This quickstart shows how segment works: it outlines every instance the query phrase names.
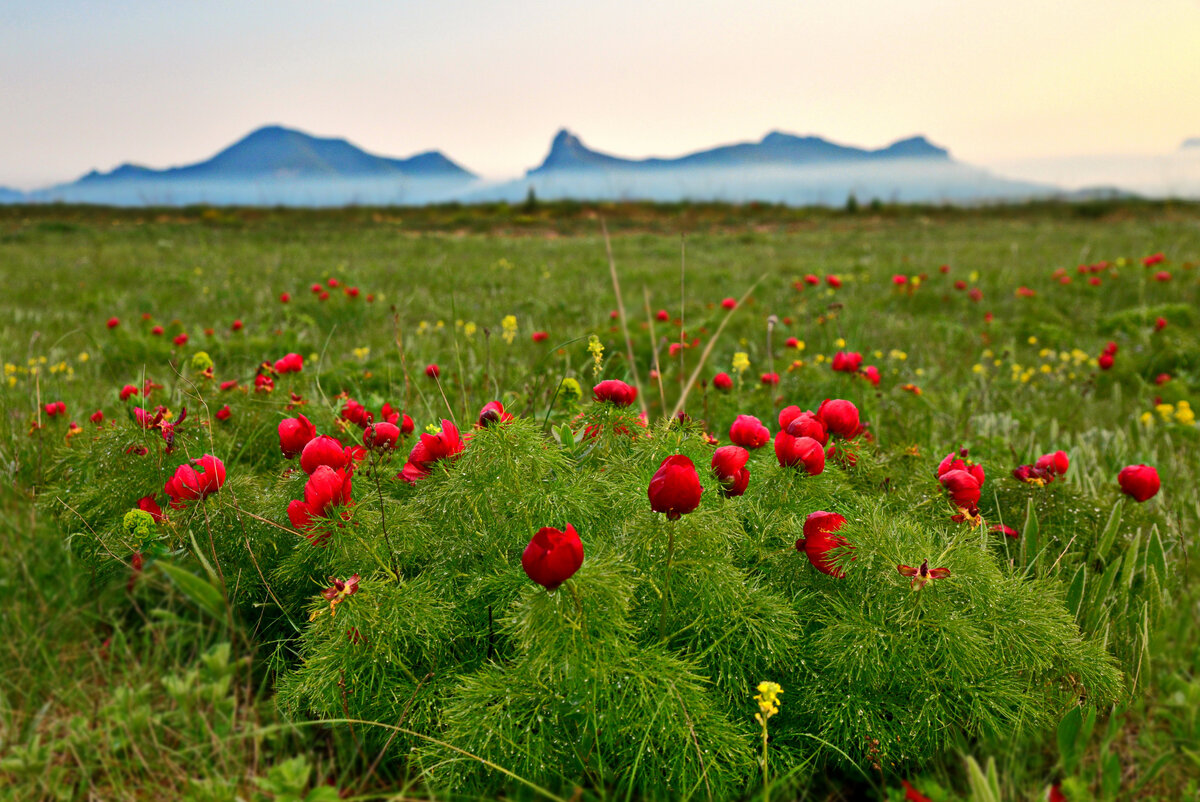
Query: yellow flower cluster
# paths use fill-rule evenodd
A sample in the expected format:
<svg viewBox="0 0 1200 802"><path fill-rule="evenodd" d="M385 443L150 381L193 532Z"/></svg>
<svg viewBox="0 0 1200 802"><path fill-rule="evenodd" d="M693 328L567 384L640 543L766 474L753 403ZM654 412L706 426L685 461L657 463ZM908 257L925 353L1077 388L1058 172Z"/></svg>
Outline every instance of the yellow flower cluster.
<svg viewBox="0 0 1200 802"><path fill-rule="evenodd" d="M369 346L361 346L353 349L354 356L360 361L365 360L369 355L371 350Z"/></svg>
<svg viewBox="0 0 1200 802"><path fill-rule="evenodd" d="M512 344L516 337L518 326L516 317L513 315L508 315L503 318L501 323L502 329L502 336L507 344Z"/></svg>
<svg viewBox="0 0 1200 802"><path fill-rule="evenodd" d="M1163 422L1173 422L1189 426L1195 425L1196 417L1187 400L1181 400L1176 404L1164 403L1156 405L1154 409ZM1145 412L1140 417L1141 422L1146 425L1152 425L1155 421L1153 413Z"/></svg>
<svg viewBox="0 0 1200 802"><path fill-rule="evenodd" d="M758 694L753 697L759 707L759 712L755 714L755 720L765 727L766 720L778 713L780 704L779 697L783 691L779 684L773 682L763 681L757 687Z"/></svg>
<svg viewBox="0 0 1200 802"><path fill-rule="evenodd" d="M587 349L592 356L593 360L593 375L598 376L603 368L603 363L604 345L597 336L593 334L589 338Z"/></svg>

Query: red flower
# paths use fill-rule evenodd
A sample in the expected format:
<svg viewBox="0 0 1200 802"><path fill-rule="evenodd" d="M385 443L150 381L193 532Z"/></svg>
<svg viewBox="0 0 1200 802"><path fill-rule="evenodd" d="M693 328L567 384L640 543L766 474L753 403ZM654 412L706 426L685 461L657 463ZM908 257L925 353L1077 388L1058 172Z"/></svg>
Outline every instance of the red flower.
<svg viewBox="0 0 1200 802"><path fill-rule="evenodd" d="M345 581L331 577L332 585L321 591L321 597L330 602L330 611L331 617L336 615L336 606L359 590L360 575L355 573ZM314 617L318 614L313 612Z"/></svg>
<svg viewBox="0 0 1200 802"><path fill-rule="evenodd" d="M231 325L231 330L236 332L242 330L244 323L239 319L235 319Z"/></svg>
<svg viewBox="0 0 1200 802"><path fill-rule="evenodd" d="M620 407L630 406L637 399L637 389L623 381L614 379L603 381L593 387L593 397L596 402L610 402Z"/></svg>
<svg viewBox="0 0 1200 802"><path fill-rule="evenodd" d="M103 425L104 416L102 410L97 410L89 416L89 420L94 424L98 426Z"/></svg>
<svg viewBox="0 0 1200 802"><path fill-rule="evenodd" d="M951 572L946 568L929 569L927 559L919 567L915 568L905 565L897 565L898 572L903 576L911 578L910 589L920 590L931 581L948 577Z"/></svg>
<svg viewBox="0 0 1200 802"><path fill-rule="evenodd" d="M119 395L120 400L123 401L127 400L130 396L135 396L139 394L139 390L135 385L127 384L121 388Z"/></svg>
<svg viewBox="0 0 1200 802"><path fill-rule="evenodd" d="M832 288L837 289L842 286L842 281L835 275L827 275L826 278L826 283Z"/></svg>
<svg viewBox="0 0 1200 802"><path fill-rule="evenodd" d="M44 411L49 417L54 417L66 414L66 406L64 401L57 401L55 402L51 402L44 405Z"/></svg>
<svg viewBox="0 0 1200 802"><path fill-rule="evenodd" d="M1154 274L1154 279L1159 282L1165 282L1170 281L1172 277L1170 272L1163 270L1164 271L1159 271Z"/></svg>
<svg viewBox="0 0 1200 802"><path fill-rule="evenodd" d="M524 550L521 561L523 569L529 578L550 591L554 590L578 571L584 559L584 552L580 537L572 525L568 523L563 531L548 527L544 527L538 530Z"/></svg>
<svg viewBox="0 0 1200 802"><path fill-rule="evenodd" d="M304 489L304 499L291 501L287 511L290 520L294 527L303 531L313 530L313 518L328 518L332 508L352 504L352 486L351 475L346 471L338 470L322 465L309 477ZM329 537L329 531L320 531L307 535L312 543L319 544Z"/></svg>
<svg viewBox="0 0 1200 802"><path fill-rule="evenodd" d="M360 293L359 288L355 287L347 287L344 291L347 296L353 299L358 297Z"/></svg>
<svg viewBox="0 0 1200 802"><path fill-rule="evenodd" d="M153 495L147 495L137 500L137 505L138 509L151 514L156 522L162 522L166 517L157 503Z"/></svg>
<svg viewBox="0 0 1200 802"><path fill-rule="evenodd" d="M505 423L512 420L514 416L506 411L500 401L491 401L483 407L478 418L477 425L481 427L487 427L492 424L497 423Z"/></svg>
<svg viewBox="0 0 1200 802"><path fill-rule="evenodd" d="M373 414L358 402L353 399L348 399L340 414L342 418L364 428L373 421Z"/></svg>
<svg viewBox="0 0 1200 802"><path fill-rule="evenodd" d="M824 446L828 443L828 433L825 425L820 418L810 411L804 411L793 417L787 424L785 430L794 437L810 437ZM781 412L781 422L783 417Z"/></svg>
<svg viewBox="0 0 1200 802"><path fill-rule="evenodd" d="M1050 454L1044 455L1037 460L1035 464L1035 468L1045 471L1052 476L1062 476L1068 471L1069 465L1069 457L1064 451L1060 450Z"/></svg>
<svg viewBox="0 0 1200 802"><path fill-rule="evenodd" d="M670 320L670 316L666 309L660 309L656 315L656 319L661 322L665 322Z"/></svg>
<svg viewBox="0 0 1200 802"><path fill-rule="evenodd" d="M216 412L216 418L220 421L224 421L228 420L231 416L231 411L229 405L225 405L220 409Z"/></svg>
<svg viewBox="0 0 1200 802"><path fill-rule="evenodd" d="M284 292L280 294L279 299L280 302L285 304L290 301L290 293Z"/></svg>
<svg viewBox="0 0 1200 802"><path fill-rule="evenodd" d="M285 458L291 459L302 452L307 444L316 437L316 428L307 417L301 414L294 418L286 418L279 423L278 430L281 452Z"/></svg>
<svg viewBox="0 0 1200 802"><path fill-rule="evenodd" d="M971 301L978 303L983 297L982 291L978 287L974 287L969 290L968 295ZM991 313L988 313L989 320Z"/></svg>
<svg viewBox="0 0 1200 802"><path fill-rule="evenodd" d="M722 300L721 305L724 309L731 310L737 307L737 300L731 297L728 297Z"/></svg>
<svg viewBox="0 0 1200 802"><path fill-rule="evenodd" d="M400 427L402 435L407 435L412 433L414 428L414 424L411 417L393 408L390 403L385 402L381 410L381 415L384 420Z"/></svg>
<svg viewBox="0 0 1200 802"><path fill-rule="evenodd" d="M849 545L845 539L835 534L847 521L844 517L836 513L817 511L807 516L803 529L804 537L796 541L796 549L805 553L811 564L820 571L835 578L844 578L845 574L838 566L830 553L833 549Z"/></svg>
<svg viewBox="0 0 1200 802"><path fill-rule="evenodd" d="M841 399L826 399L819 407L816 413L830 434L839 436L845 439L854 439L862 430L859 412L856 406L851 402Z"/></svg>
<svg viewBox="0 0 1200 802"><path fill-rule="evenodd" d="M151 334L155 336L160 336L164 334L164 328L160 325L156 325L151 329Z"/></svg>
<svg viewBox="0 0 1200 802"><path fill-rule="evenodd" d="M440 369L437 364L428 364L424 371L426 376L432 379L437 379L440 375Z"/></svg>
<svg viewBox="0 0 1200 802"><path fill-rule="evenodd" d="M238 382L235 380L230 380L220 383L219 388L222 391L229 391L238 387Z"/></svg>
<svg viewBox="0 0 1200 802"><path fill-rule="evenodd" d="M323 289L320 283L313 283L310 287L310 291L314 294L318 294L322 292Z"/></svg>
<svg viewBox="0 0 1200 802"><path fill-rule="evenodd" d="M1106 352L1106 353L1101 354L1097 361L1098 367L1102 370L1107 371L1113 366L1114 362L1112 354Z"/></svg>
<svg viewBox="0 0 1200 802"><path fill-rule="evenodd" d="M436 434L421 433L419 440L409 454L408 461L401 472L400 477L411 484L429 475L435 462L452 457L463 451L464 445L457 428L450 420L442 419L442 430Z"/></svg>
<svg viewBox="0 0 1200 802"><path fill-rule="evenodd" d="M1172 377L1167 373L1159 373L1155 378L1155 384L1160 386L1170 381Z"/></svg>
<svg viewBox="0 0 1200 802"><path fill-rule="evenodd" d="M542 342L548 339L548 333L544 331L534 331L531 336L533 343Z"/></svg>
<svg viewBox="0 0 1200 802"><path fill-rule="evenodd" d="M116 317L112 317L108 319L106 324L108 329L114 329L119 326L120 320Z"/></svg>
<svg viewBox="0 0 1200 802"><path fill-rule="evenodd" d="M810 437L794 437L785 431L781 431L775 436L774 447L777 459L781 467L796 467L802 465L807 473L811 476L818 475L823 472L825 465L825 453L820 442Z"/></svg>
<svg viewBox="0 0 1200 802"><path fill-rule="evenodd" d="M187 343L189 338L186 333L180 333L173 338L174 345L182 347Z"/></svg>
<svg viewBox="0 0 1200 802"><path fill-rule="evenodd" d="M835 355L832 361L831 366L832 370L839 372L856 373L860 368L862 361L862 353L838 351Z"/></svg>
<svg viewBox="0 0 1200 802"><path fill-rule="evenodd" d="M727 497L734 497L742 495L747 488L750 476L749 471L745 466L749 458L749 453L744 447L734 445L717 448L711 462L712 472L721 484L720 494Z"/></svg>
<svg viewBox="0 0 1200 802"><path fill-rule="evenodd" d="M288 373L296 373L301 372L303 365L303 357L297 353L290 353L275 361L273 366L276 372L281 374Z"/></svg>
<svg viewBox="0 0 1200 802"><path fill-rule="evenodd" d="M368 449L387 450L394 450L401 435L399 427L391 423L385 422L369 424L364 431L363 443Z"/></svg>
<svg viewBox="0 0 1200 802"><path fill-rule="evenodd" d="M989 526L989 531L999 532L1010 538L1017 539L1021 536L1018 531L1003 524L997 523Z"/></svg>
<svg viewBox="0 0 1200 802"><path fill-rule="evenodd" d="M731 377L726 372L722 372L714 375L712 382L715 388L722 391L727 391L731 389L733 385Z"/></svg>
<svg viewBox="0 0 1200 802"><path fill-rule="evenodd" d="M178 466L175 473L166 483L164 491L171 499L171 506L179 509L183 507L183 501L203 499L218 491L225 481L226 473L224 464L217 458L211 455L205 455L193 461L191 465L185 464Z"/></svg>
<svg viewBox="0 0 1200 802"><path fill-rule="evenodd" d="M1168 322L1165 318L1160 316L1156 319L1155 326L1155 331L1160 331L1164 329L1168 324Z"/></svg>
<svg viewBox="0 0 1200 802"><path fill-rule="evenodd" d="M1118 474L1118 482L1122 492L1140 502L1144 502L1157 494L1160 488L1160 479L1158 473L1154 467L1142 464L1126 466Z"/></svg>
<svg viewBox="0 0 1200 802"><path fill-rule="evenodd" d="M312 438L301 450L300 462L302 470L311 476L320 466L326 466L336 470L343 469L348 465L350 458L340 441L330 436L325 435Z"/></svg>
<svg viewBox="0 0 1200 802"><path fill-rule="evenodd" d="M1060 784L1056 783L1051 786L1048 793L1047 802L1068 802L1068 798L1062 792Z"/></svg>
<svg viewBox="0 0 1200 802"><path fill-rule="evenodd" d="M936 475L939 479L945 474L951 471L958 470L968 472L976 481L980 487L984 484L986 476L982 465L968 460L968 450L964 448L957 452L952 452L943 459L937 468Z"/></svg>
<svg viewBox="0 0 1200 802"><path fill-rule="evenodd" d="M667 514L668 520L677 520L684 514L690 513L698 507L703 490L700 484L698 475L692 461L684 455L672 455L663 460L648 486L648 495L653 511Z"/></svg>
<svg viewBox="0 0 1200 802"><path fill-rule="evenodd" d="M265 373L260 373L255 376L255 392L260 393L268 393L273 392L274 386L274 382L273 378Z"/></svg>
<svg viewBox="0 0 1200 802"><path fill-rule="evenodd" d="M908 283L908 276L901 274L895 274L892 278L892 283L897 286L902 286Z"/></svg>
<svg viewBox="0 0 1200 802"><path fill-rule="evenodd" d="M1145 267L1150 267L1155 266L1165 261L1165 255L1161 252L1159 252L1143 258L1142 262Z"/></svg>
<svg viewBox="0 0 1200 802"><path fill-rule="evenodd" d="M778 373L763 373L760 377L761 384L768 386L774 386L779 384L780 377Z"/></svg>
<svg viewBox="0 0 1200 802"><path fill-rule="evenodd" d="M731 426L729 433L729 437L732 443L747 449L757 449L767 444L771 438L769 431L758 418L750 415L739 415Z"/></svg>
<svg viewBox="0 0 1200 802"><path fill-rule="evenodd" d="M919 792L906 780L902 780L902 784L905 790L905 802L932 802L932 800Z"/></svg>
<svg viewBox="0 0 1200 802"><path fill-rule="evenodd" d="M954 469L939 476L939 481L948 492L953 503L960 507L973 511L977 506L981 496L980 483L976 477L966 470Z"/></svg>
<svg viewBox="0 0 1200 802"><path fill-rule="evenodd" d="M880 383L881 377L878 369L874 366L868 366L862 369L861 375L869 381L874 386L878 386Z"/></svg>

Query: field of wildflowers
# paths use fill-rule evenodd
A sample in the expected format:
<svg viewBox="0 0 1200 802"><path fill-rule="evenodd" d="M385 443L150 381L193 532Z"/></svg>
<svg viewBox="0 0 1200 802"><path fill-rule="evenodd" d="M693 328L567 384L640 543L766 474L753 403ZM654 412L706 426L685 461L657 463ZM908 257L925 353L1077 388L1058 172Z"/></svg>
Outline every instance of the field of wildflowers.
<svg viewBox="0 0 1200 802"><path fill-rule="evenodd" d="M1195 391L1200 385L1200 208L1135 204L1094 209L893 210L856 214L765 208L628 206L276 212L200 209L164 212L12 207L0 215L2 423L0 686L0 794L16 799L334 800L396 798L1054 800L1194 799L1200 784L1200 647L1194 551L1200 507Z"/></svg>

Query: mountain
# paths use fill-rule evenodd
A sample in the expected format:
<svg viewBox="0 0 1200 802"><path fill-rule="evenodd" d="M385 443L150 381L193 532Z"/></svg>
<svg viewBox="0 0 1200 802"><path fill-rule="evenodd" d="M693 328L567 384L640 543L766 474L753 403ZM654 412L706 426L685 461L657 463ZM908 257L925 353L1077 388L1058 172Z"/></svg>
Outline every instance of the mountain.
<svg viewBox="0 0 1200 802"><path fill-rule="evenodd" d="M342 138L319 138L294 129L273 125L259 128L203 162L159 170L128 162L107 173L92 171L75 182L30 194L37 200L131 205L205 203L267 205L343 205L361 203L423 203L444 197L476 180L476 176L437 151L423 152L402 160L368 153Z"/></svg>
<svg viewBox="0 0 1200 802"><path fill-rule="evenodd" d="M25 193L18 190L0 186L0 204L12 204L25 202L26 198Z"/></svg>
<svg viewBox="0 0 1200 802"><path fill-rule="evenodd" d="M1180 148L1181 150L1200 149L1200 137L1192 137L1192 138L1185 139Z"/></svg>
<svg viewBox="0 0 1200 802"><path fill-rule="evenodd" d="M541 165L527 172L526 176L534 176L558 170L635 169L721 168L754 165L802 165L899 159L923 159L949 161L949 153L920 136L900 140L885 148L870 150L835 144L819 137L794 135L776 131L768 134L759 141L726 145L673 158L625 159L589 149L576 135L563 128L555 135L549 152Z"/></svg>
<svg viewBox="0 0 1200 802"><path fill-rule="evenodd" d="M588 148L577 135L565 129L557 132L545 159L521 179L475 188L463 198L467 201L519 201L531 191L541 199L761 202L803 205L841 206L852 196L865 203L873 199L905 203L971 203L1020 200L1052 196L1059 190L1043 182L1009 180L952 159L948 152L920 136L903 139L881 149L872 150L837 144L819 137L771 132L758 141L730 144L671 158L627 159Z"/></svg>

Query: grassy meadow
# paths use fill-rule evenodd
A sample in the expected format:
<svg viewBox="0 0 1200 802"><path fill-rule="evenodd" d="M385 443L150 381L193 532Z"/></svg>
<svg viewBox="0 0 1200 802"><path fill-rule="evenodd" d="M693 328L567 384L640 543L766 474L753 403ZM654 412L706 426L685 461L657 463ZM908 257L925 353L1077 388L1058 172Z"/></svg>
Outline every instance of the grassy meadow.
<svg viewBox="0 0 1200 802"><path fill-rule="evenodd" d="M1116 203L975 209L877 207L852 212L765 207L548 204L323 211L0 207L0 469L0 800L594 799L1181 800L1200 795L1200 561L1195 553L1200 507L1200 205ZM785 407L816 411L826 398L852 401L867 428L832 443L818 473L782 464L770 443L751 450L746 494L726 498L708 466L739 415L755 415L775 439ZM281 452L279 422L301 415L345 446L364 442L350 400L383 420L385 403L415 424L396 447L348 456L347 497L300 526L288 506L309 497L309 471ZM536 531L569 523L579 532L585 557L577 574L549 592L522 571L522 553ZM666 456L690 456L704 490L696 509L673 521L653 510L646 489ZM944 457L963 448L986 469L976 518L951 504L936 472ZM171 505L164 487L181 466L208 453L224 462L221 488ZM832 575L794 545L817 509L845 517ZM399 478L419 441L455 427L467 441L410 483ZM1122 494L1117 472L1137 463L1156 467L1162 490L1144 503ZM1012 470L1061 449L1071 466L1044 484L1017 481ZM631 406L592 401L592 385L614 378L639 388ZM921 587L896 569L925 562L950 573ZM760 681L783 686L775 714L754 701ZM482 407L494 400L515 418L479 422ZM838 352L862 355L857 370L832 370ZM147 495L164 516L131 513ZM275 365L285 354L300 354L302 371ZM356 592L323 593L354 575Z"/></svg>

